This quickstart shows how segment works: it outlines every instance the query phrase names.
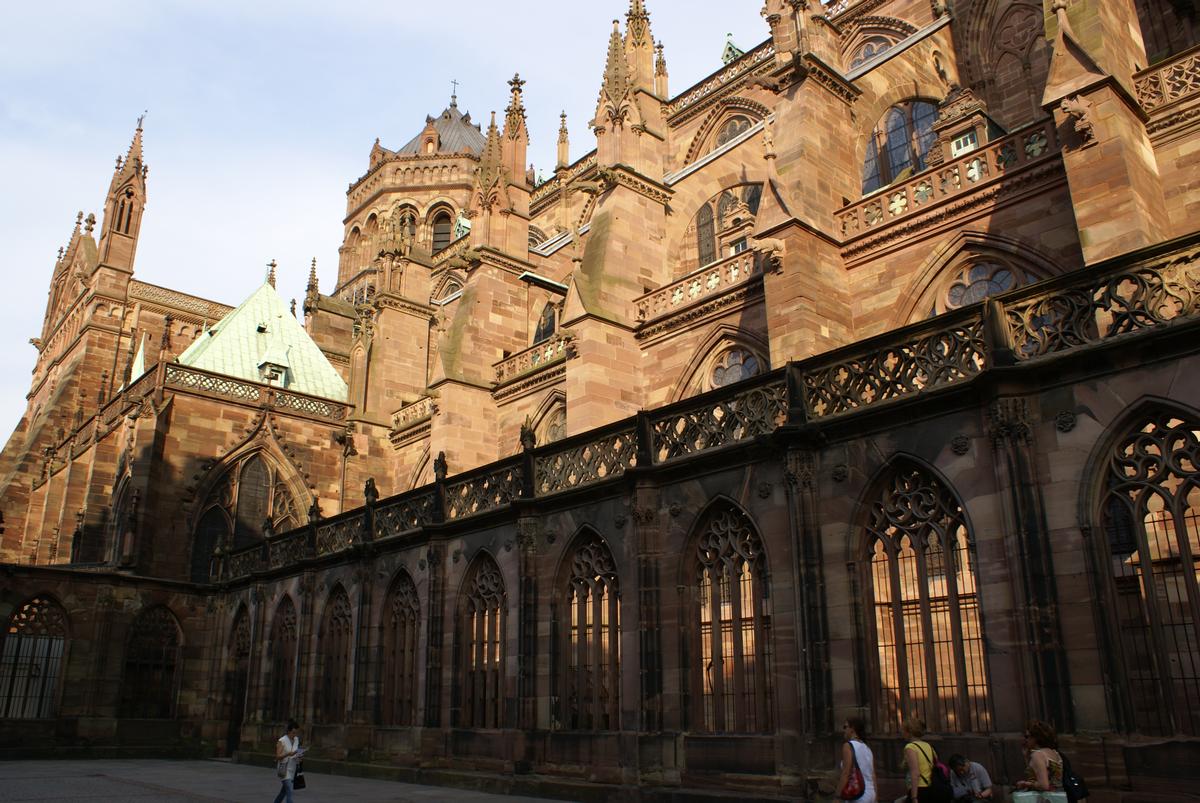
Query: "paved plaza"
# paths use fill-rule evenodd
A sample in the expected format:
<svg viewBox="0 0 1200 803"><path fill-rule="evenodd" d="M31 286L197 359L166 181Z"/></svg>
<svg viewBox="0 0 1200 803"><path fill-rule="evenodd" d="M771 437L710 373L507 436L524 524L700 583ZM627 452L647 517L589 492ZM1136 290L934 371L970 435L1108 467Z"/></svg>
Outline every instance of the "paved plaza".
<svg viewBox="0 0 1200 803"><path fill-rule="evenodd" d="M148 803L162 801L174 803L211 802L270 803L280 788L272 769L210 760L113 760L51 761L0 761L0 801L36 801L42 803L69 801ZM419 803L439 801L526 803L546 803L544 798L508 796L442 787L421 786L389 781L320 774L307 771L308 788L295 793L296 803Z"/></svg>

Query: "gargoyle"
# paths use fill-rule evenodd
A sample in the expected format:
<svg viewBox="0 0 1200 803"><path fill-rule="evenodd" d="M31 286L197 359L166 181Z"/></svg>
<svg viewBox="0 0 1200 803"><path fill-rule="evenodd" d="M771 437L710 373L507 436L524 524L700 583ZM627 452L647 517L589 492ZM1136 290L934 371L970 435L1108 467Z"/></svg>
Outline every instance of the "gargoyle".
<svg viewBox="0 0 1200 803"><path fill-rule="evenodd" d="M1062 99L1060 106L1060 110L1073 120L1074 129L1084 145L1091 144L1095 138L1094 124L1090 116L1092 105L1086 98L1076 95Z"/></svg>

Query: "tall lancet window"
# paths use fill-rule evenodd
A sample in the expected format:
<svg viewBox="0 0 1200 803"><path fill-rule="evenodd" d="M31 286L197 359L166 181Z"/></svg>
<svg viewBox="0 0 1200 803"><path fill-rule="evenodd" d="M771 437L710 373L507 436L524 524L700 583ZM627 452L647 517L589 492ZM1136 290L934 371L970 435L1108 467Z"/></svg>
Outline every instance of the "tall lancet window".
<svg viewBox="0 0 1200 803"><path fill-rule="evenodd" d="M559 709L558 720L564 728L587 730L614 730L619 728L620 645L619 604L617 573L611 552L599 536L590 533L582 539L573 550L560 580L561 596L556 602L560 645L558 687Z"/></svg>
<svg viewBox="0 0 1200 803"><path fill-rule="evenodd" d="M60 606L46 597L34 597L13 613L2 636L0 651L0 719L33 719L54 717L57 709L60 682L68 635L66 615Z"/></svg>
<svg viewBox="0 0 1200 803"><path fill-rule="evenodd" d="M321 666L319 710L323 722L333 724L344 722L349 704L349 687L351 670L353 635L353 615L348 594L339 585L332 593L327 606L320 636L320 656Z"/></svg>
<svg viewBox="0 0 1200 803"><path fill-rule="evenodd" d="M417 693L418 641L420 616L417 590L410 576L402 571L392 585L384 611L383 649L384 653L383 696L383 725L402 726L415 724Z"/></svg>
<svg viewBox="0 0 1200 803"><path fill-rule="evenodd" d="M772 731L771 618L766 557L762 541L748 515L731 504L717 504L704 516L694 552L687 556L694 584L693 625L698 644L692 649L692 730L713 733L751 733Z"/></svg>
<svg viewBox="0 0 1200 803"><path fill-rule="evenodd" d="M503 726L504 669L506 614L506 596L504 583L499 568L491 557L485 554L478 557L468 573L459 600L456 632L457 672L455 727L496 728Z"/></svg>
<svg viewBox="0 0 1200 803"><path fill-rule="evenodd" d="M1110 452L1105 470L1105 493L1100 510L1108 548L1114 616L1110 619L1119 646L1125 716L1136 730L1146 733L1200 735L1200 562L1200 418L1163 411L1145 416L1127 431Z"/></svg>
<svg viewBox="0 0 1200 803"><path fill-rule="evenodd" d="M136 719L159 718L171 718L175 716L178 684L178 667L182 642L181 632L176 617L164 606L158 605L141 613L132 623L127 644L122 691L122 717Z"/></svg>
<svg viewBox="0 0 1200 803"><path fill-rule="evenodd" d="M290 597L285 596L277 608L271 625L267 659L270 666L268 712L272 722L283 722L293 715L298 633L296 610Z"/></svg>
<svg viewBox="0 0 1200 803"><path fill-rule="evenodd" d="M876 720L882 732L897 732L902 718L912 713L923 718L934 732L983 732L991 729L992 720L983 633L970 535L961 506L946 487L922 468L906 464L895 467L885 478L870 505L867 527L867 574L877 659Z"/></svg>

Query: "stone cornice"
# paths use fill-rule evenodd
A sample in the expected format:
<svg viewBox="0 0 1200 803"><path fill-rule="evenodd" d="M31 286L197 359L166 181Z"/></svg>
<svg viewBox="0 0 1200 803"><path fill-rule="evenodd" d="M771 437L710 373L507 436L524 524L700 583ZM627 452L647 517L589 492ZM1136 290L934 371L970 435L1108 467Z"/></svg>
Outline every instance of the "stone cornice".
<svg viewBox="0 0 1200 803"><path fill-rule="evenodd" d="M566 368L566 358L564 357L547 364L539 371L522 375L518 380L497 388L493 392L493 398L500 404L510 402L551 385L557 384L565 378Z"/></svg>
<svg viewBox="0 0 1200 803"><path fill-rule="evenodd" d="M437 312L436 308L424 303L388 293L377 294L374 303L378 308L395 310L409 314L419 318L426 319L432 318Z"/></svg>
<svg viewBox="0 0 1200 803"><path fill-rule="evenodd" d="M627 188L653 201L664 205L668 203L674 194L668 187L635 171L626 165L619 164L609 168L609 175L615 180L615 185Z"/></svg>

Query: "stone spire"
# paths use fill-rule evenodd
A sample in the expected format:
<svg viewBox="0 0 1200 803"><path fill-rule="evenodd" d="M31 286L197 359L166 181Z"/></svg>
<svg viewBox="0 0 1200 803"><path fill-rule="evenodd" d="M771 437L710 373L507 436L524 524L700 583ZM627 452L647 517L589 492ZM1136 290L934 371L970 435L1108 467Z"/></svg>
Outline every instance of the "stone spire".
<svg viewBox="0 0 1200 803"><path fill-rule="evenodd" d="M558 133L556 170L566 167L570 163L569 156L569 140L565 109L560 115L560 127Z"/></svg>
<svg viewBox="0 0 1200 803"><path fill-rule="evenodd" d="M136 128L125 157L118 158L105 203L104 216L100 240L100 262L131 272L141 220L146 198L146 179L148 171L143 159L143 115L138 118Z"/></svg>
<svg viewBox="0 0 1200 803"><path fill-rule="evenodd" d="M618 20L614 20L610 37L605 69L596 115L592 122L594 129L606 129L610 126L619 127L624 123L631 104L631 80L629 67L622 43Z"/></svg>
<svg viewBox="0 0 1200 803"><path fill-rule="evenodd" d="M630 0L629 10L626 15L626 32L624 40L625 57L631 74L631 79L635 89L642 89L646 91L653 91L654 77L654 41L651 33L649 15L642 0Z"/></svg>
<svg viewBox="0 0 1200 803"><path fill-rule="evenodd" d="M514 139L524 131L526 122L526 115L523 103L522 88L526 82L520 78L518 74L514 74L513 78L507 82L510 88L510 102L506 110L504 129L505 138Z"/></svg>
<svg viewBox="0 0 1200 803"><path fill-rule="evenodd" d="M668 73L663 44L660 40L656 45L655 80L655 93L664 100L669 98L668 79Z"/></svg>
<svg viewBox="0 0 1200 803"><path fill-rule="evenodd" d="M316 257L312 257L303 307L306 317L314 313L318 309L319 297L319 292L318 279L316 267L317 263Z"/></svg>
<svg viewBox="0 0 1200 803"><path fill-rule="evenodd" d="M509 176L516 182L526 176L526 162L529 138L526 123L525 108L523 102L522 89L525 83L517 73L508 83L510 90L510 101L505 111L505 119L503 137L504 164Z"/></svg>

